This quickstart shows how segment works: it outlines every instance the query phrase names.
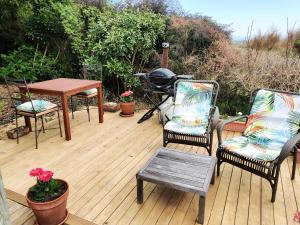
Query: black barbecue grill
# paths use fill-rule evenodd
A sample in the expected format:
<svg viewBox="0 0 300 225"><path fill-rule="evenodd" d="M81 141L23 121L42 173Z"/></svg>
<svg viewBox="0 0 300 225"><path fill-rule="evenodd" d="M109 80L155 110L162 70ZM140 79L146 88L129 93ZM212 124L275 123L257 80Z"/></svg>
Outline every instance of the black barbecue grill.
<svg viewBox="0 0 300 225"><path fill-rule="evenodd" d="M164 68L160 68L148 73L139 73L134 75L138 77L139 77L144 85L144 98L147 98L154 106L150 110L146 112L143 116L137 123L141 123L146 120L150 118L153 114L155 110L160 110L159 106L160 106L167 101L170 97L174 96L174 83L179 79L191 79L194 77L191 75L178 75L174 74L171 70ZM155 98L152 97L154 93L162 95L167 95L167 97L163 100L158 102Z"/></svg>

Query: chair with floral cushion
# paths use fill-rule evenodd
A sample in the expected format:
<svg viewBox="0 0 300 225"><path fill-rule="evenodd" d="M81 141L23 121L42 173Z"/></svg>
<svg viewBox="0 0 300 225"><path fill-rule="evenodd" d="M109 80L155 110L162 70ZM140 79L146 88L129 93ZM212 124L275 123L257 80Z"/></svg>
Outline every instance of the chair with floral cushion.
<svg viewBox="0 0 300 225"><path fill-rule="evenodd" d="M169 143L178 143L199 146L206 148L209 154L211 156L213 139L213 131L217 124L219 119L219 112L216 106L216 102L219 86L217 82L213 81L196 81L178 80L175 84L175 101L172 119L165 124L163 131L163 143L164 147Z"/></svg>
<svg viewBox="0 0 300 225"><path fill-rule="evenodd" d="M44 120L44 116L50 113L57 112L58 116L60 135L62 138L62 132L60 118L59 109L58 105L51 102L39 99L32 100L31 95L28 89L26 79L14 79L5 77L5 81L10 101L11 105L15 112L16 120L17 143L19 144L18 121L18 116L24 116L34 118L35 124L35 137L36 149L38 149L38 136L42 130L45 134ZM19 87L21 86L25 87L27 93L19 93ZM37 129L37 122L40 118L42 123L41 129ZM54 129L56 128L51 128Z"/></svg>
<svg viewBox="0 0 300 225"><path fill-rule="evenodd" d="M97 90L96 88L92 88L92 89L87 90L79 93L73 96L71 96L71 105L72 119L74 119L74 113L75 109L74 104L73 97L76 97L82 99L85 103L86 108L88 115L88 119L90 123L90 102L92 99L97 97ZM101 74L100 76L102 81L102 68L101 66L99 71L99 68L90 66L84 66L84 70L86 74L92 71L95 73L96 71L96 74L90 74L86 77L82 77L88 79L92 79L96 80L100 77L97 74L97 72L101 72Z"/></svg>
<svg viewBox="0 0 300 225"><path fill-rule="evenodd" d="M296 162L296 145L300 138L300 93L296 93L265 89L260 89L254 92L250 101L251 109L248 116L241 116L225 121L218 125L218 138L219 140L217 152L218 161L217 166L217 173L219 176L221 163L226 162L260 176L268 180L271 185L272 191L271 202L275 201L278 180L281 164L285 158L291 154L294 155L292 173L292 180L295 176ZM222 141L222 130L225 125L231 122L238 120L246 117L246 128L241 136L235 137Z"/></svg>
<svg viewBox="0 0 300 225"><path fill-rule="evenodd" d="M90 110L89 106L90 102L91 99L97 97L97 90L96 88L92 88L92 89L87 90L79 93L75 95L75 96L84 100L85 102L86 108L88 115L88 119L90 123ZM71 105L72 119L74 119L74 111L73 96L71 96Z"/></svg>

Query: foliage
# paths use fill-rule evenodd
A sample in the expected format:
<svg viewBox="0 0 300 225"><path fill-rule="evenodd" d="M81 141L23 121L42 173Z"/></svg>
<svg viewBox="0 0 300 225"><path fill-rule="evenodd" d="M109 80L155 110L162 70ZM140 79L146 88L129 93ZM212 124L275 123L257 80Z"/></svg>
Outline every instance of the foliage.
<svg viewBox="0 0 300 225"><path fill-rule="evenodd" d="M91 55L85 62L96 61L101 62L104 66L103 70L105 78L112 76L116 77L121 80L124 89L131 87L135 87L140 84L137 79L133 77L133 73L139 72L143 70L145 63L149 60L149 56L159 37L163 35L165 28L165 17L149 12L140 12L132 10L124 10L124 11L116 13L112 11L106 11L100 14L100 19L95 21L91 21L87 41L86 43Z"/></svg>
<svg viewBox="0 0 300 225"><path fill-rule="evenodd" d="M120 11L120 10L129 9L133 9L141 11L149 11L153 12L157 14L165 15L182 14L183 12L182 8L178 0L124 0L118 0L120 1L115 1L114 8Z"/></svg>
<svg viewBox="0 0 300 225"><path fill-rule="evenodd" d="M294 48L296 49L299 54L300 54L300 39L297 39L294 44Z"/></svg>
<svg viewBox="0 0 300 225"><path fill-rule="evenodd" d="M0 19L0 53L3 53L15 48L24 43L25 38L26 22L31 15L31 9L32 5L30 0L0 0L0 6L1 10Z"/></svg>
<svg viewBox="0 0 300 225"><path fill-rule="evenodd" d="M0 69L0 77L8 76L11 77L20 78L24 77L31 81L49 79L57 77L60 75L59 70L56 66L56 61L54 57L50 55L49 56L42 54L37 48L36 50L31 47L27 46L21 46L21 47L7 54L1 54L0 57L3 62L3 66Z"/></svg>
<svg viewBox="0 0 300 225"><path fill-rule="evenodd" d="M187 73L192 73L198 68L197 64L204 62L203 58L207 52L210 46L217 40L218 40L220 35L222 35L226 38L223 39L229 39L230 32L228 31L226 27L218 24L209 18L195 15L193 16L172 16L169 23L167 34L168 40L170 43L170 68L178 74ZM191 59L194 62L189 63ZM190 64L193 64L192 69Z"/></svg>
<svg viewBox="0 0 300 225"><path fill-rule="evenodd" d="M3 100L0 100L0 110L1 114L4 108L5 103L4 102Z"/></svg>
<svg viewBox="0 0 300 225"><path fill-rule="evenodd" d="M45 171L41 168L37 168L30 171L30 176L35 177L37 178L37 182L34 186L29 189L29 198L34 201L39 202L47 202L55 199L61 196L66 190L65 184L62 182L58 180L53 179L53 172L51 171Z"/></svg>

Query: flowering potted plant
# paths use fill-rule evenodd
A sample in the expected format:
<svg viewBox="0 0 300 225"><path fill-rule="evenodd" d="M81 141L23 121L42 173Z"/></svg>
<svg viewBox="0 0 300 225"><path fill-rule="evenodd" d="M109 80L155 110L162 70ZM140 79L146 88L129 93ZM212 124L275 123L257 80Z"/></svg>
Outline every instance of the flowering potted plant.
<svg viewBox="0 0 300 225"><path fill-rule="evenodd" d="M246 125L245 121L234 121L225 125L224 130L236 132L240 132L242 133L246 129ZM239 112L238 111L237 116L241 116L243 115L242 112Z"/></svg>
<svg viewBox="0 0 300 225"><path fill-rule="evenodd" d="M135 103L133 97L133 92L129 90L130 91L125 91L125 92L121 94L120 98L121 104L120 102L121 111L120 115L123 116L133 116L135 108Z"/></svg>
<svg viewBox="0 0 300 225"><path fill-rule="evenodd" d="M38 224L43 225L55 225L62 224L67 219L68 213L66 209L67 199L69 191L69 187L67 182L63 180L57 179L53 179L53 171L46 171L40 168L30 170L30 176L36 177L37 183L29 189L26 195L26 199L29 206L33 211L36 217Z"/></svg>
<svg viewBox="0 0 300 225"><path fill-rule="evenodd" d="M298 211L297 210L294 214L293 220L298 223L300 223L300 212Z"/></svg>

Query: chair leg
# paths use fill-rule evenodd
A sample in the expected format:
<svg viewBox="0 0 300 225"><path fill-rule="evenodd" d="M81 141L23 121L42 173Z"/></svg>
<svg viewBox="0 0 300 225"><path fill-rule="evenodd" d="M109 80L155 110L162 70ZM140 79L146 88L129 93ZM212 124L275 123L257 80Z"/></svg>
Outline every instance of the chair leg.
<svg viewBox="0 0 300 225"><path fill-rule="evenodd" d="M41 116L42 126L43 133L45 133L44 122L44 118L45 117Z"/></svg>
<svg viewBox="0 0 300 225"><path fill-rule="evenodd" d="M37 117L35 117L35 135L36 149L38 149L38 136L37 123Z"/></svg>
<svg viewBox="0 0 300 225"><path fill-rule="evenodd" d="M221 163L219 159L218 158L217 167L217 176L221 175L220 174L220 167Z"/></svg>
<svg viewBox="0 0 300 225"><path fill-rule="evenodd" d="M88 116L89 123L90 121L90 116L89 103L89 98L86 98L86 104Z"/></svg>
<svg viewBox="0 0 300 225"><path fill-rule="evenodd" d="M276 185L275 183L273 187L272 185L272 193L271 202L274 203L276 198L277 186L277 182Z"/></svg>
<svg viewBox="0 0 300 225"><path fill-rule="evenodd" d="M293 156L293 160L292 173L291 179L294 180L295 178L296 167L297 159L297 149L295 148Z"/></svg>
<svg viewBox="0 0 300 225"><path fill-rule="evenodd" d="M62 133L62 129L61 125L60 116L59 110L57 110L58 118L59 126L60 132L60 136L63 137Z"/></svg>
<svg viewBox="0 0 300 225"><path fill-rule="evenodd" d="M73 100L73 96L71 96L70 100L71 98L71 107L72 119L74 119L74 109Z"/></svg>
<svg viewBox="0 0 300 225"><path fill-rule="evenodd" d="M280 170L280 165L277 165L277 167L275 173L274 184L271 185L272 189L272 194L271 201L272 203L275 202L277 189L279 176Z"/></svg>
<svg viewBox="0 0 300 225"><path fill-rule="evenodd" d="M16 112L16 125L17 139L17 144L19 144L19 136L18 123L18 115Z"/></svg>
<svg viewBox="0 0 300 225"><path fill-rule="evenodd" d="M209 146L208 151L210 157L212 154L212 150L213 138L213 134L211 130L209 142Z"/></svg>

